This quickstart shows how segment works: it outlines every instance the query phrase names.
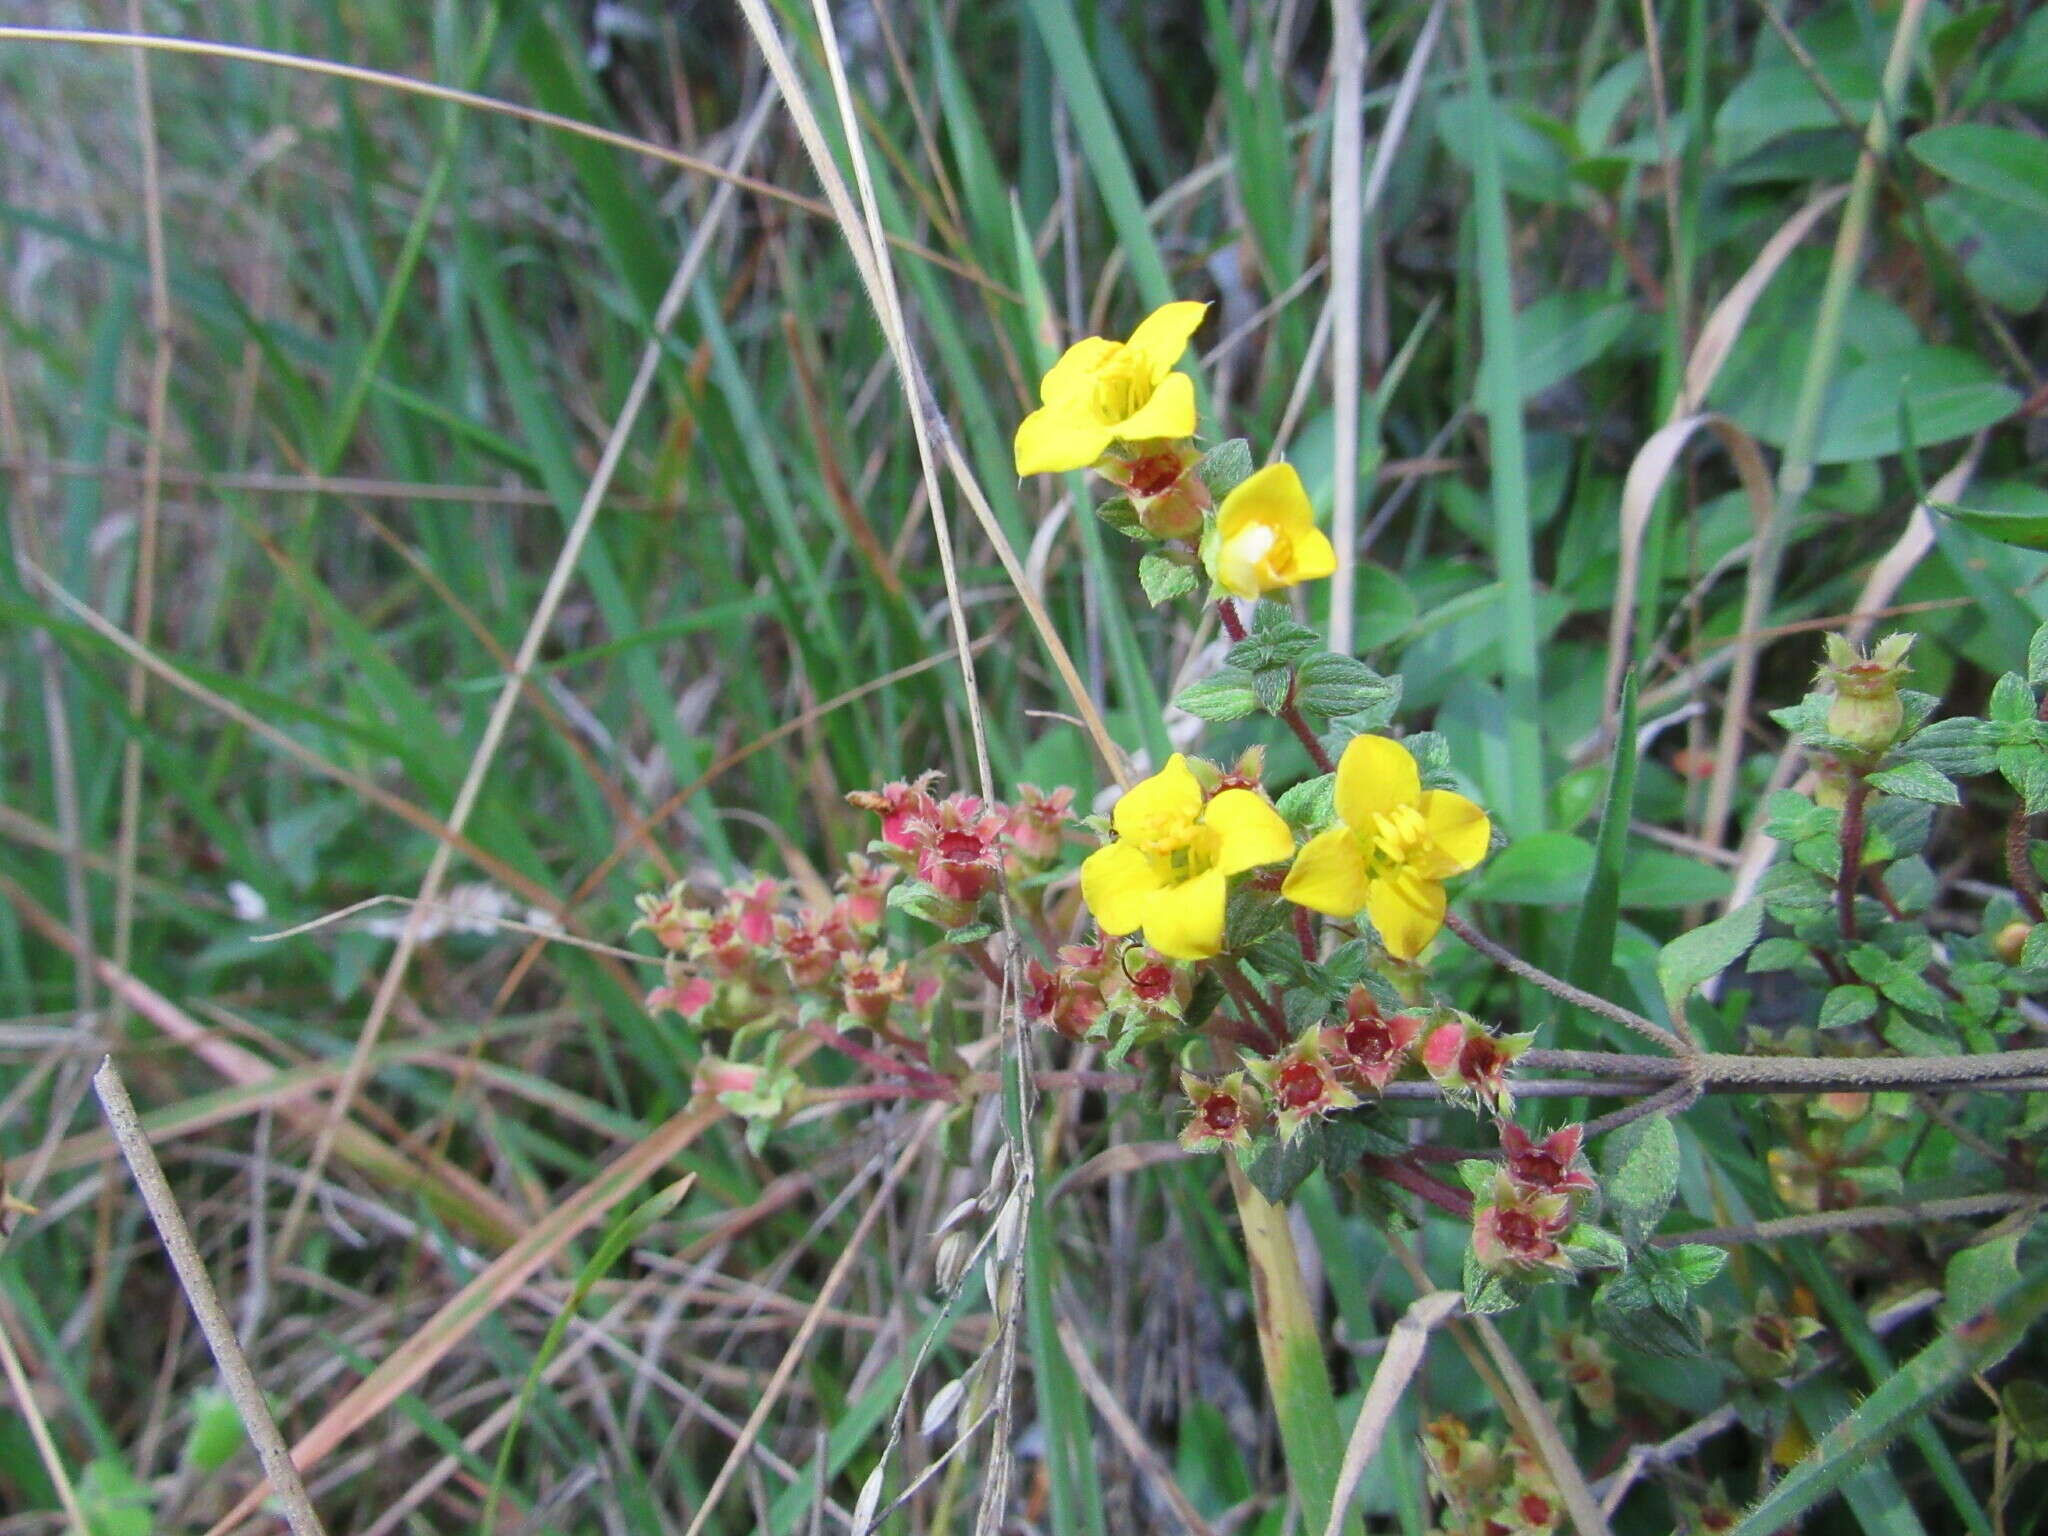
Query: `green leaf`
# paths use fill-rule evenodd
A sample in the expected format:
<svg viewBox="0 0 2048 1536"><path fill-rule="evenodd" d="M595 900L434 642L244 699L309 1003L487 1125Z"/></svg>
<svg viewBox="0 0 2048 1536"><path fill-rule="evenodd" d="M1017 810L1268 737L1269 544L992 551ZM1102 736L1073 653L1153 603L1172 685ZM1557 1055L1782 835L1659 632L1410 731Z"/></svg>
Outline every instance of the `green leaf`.
<svg viewBox="0 0 2048 1536"><path fill-rule="evenodd" d="M2048 622L2036 629L2029 641L2027 669L2027 682L2036 689L2048 683Z"/></svg>
<svg viewBox="0 0 2048 1536"><path fill-rule="evenodd" d="M201 1476L216 1471L234 1457L247 1441L246 1433L232 1399L219 1387L209 1385L195 1390L188 1399L191 1422L179 1458L180 1470Z"/></svg>
<svg viewBox="0 0 2048 1536"><path fill-rule="evenodd" d="M1326 648L1318 631L1296 623L1284 605L1262 601L1254 607L1250 635L1232 648L1225 658L1228 665L1250 673L1277 666L1293 667Z"/></svg>
<svg viewBox="0 0 2048 1536"><path fill-rule="evenodd" d="M1208 488L1215 502L1220 505L1223 498L1254 473L1254 462L1249 443L1245 438L1227 440L1210 450L1194 465L1194 473Z"/></svg>
<svg viewBox="0 0 2048 1536"><path fill-rule="evenodd" d="M1924 761L1910 760L1871 774L1867 782L1886 793L1933 804L1956 805L1961 803L1958 791L1949 778Z"/></svg>
<svg viewBox="0 0 2048 1536"><path fill-rule="evenodd" d="M148 1484L137 1478L122 1461L112 1457L99 1457L88 1463L77 1482L76 1494L92 1536L150 1536L154 1526L152 1511L154 1495Z"/></svg>
<svg viewBox="0 0 2048 1536"><path fill-rule="evenodd" d="M1491 1200L1494 1183L1500 1165L1489 1159L1479 1158L1465 1158L1456 1163L1456 1172L1469 1193L1479 1200Z"/></svg>
<svg viewBox="0 0 2048 1536"><path fill-rule="evenodd" d="M1307 715L1327 719L1381 708L1396 695L1396 685L1356 659L1325 651L1300 663L1297 675L1296 702Z"/></svg>
<svg viewBox="0 0 2048 1536"><path fill-rule="evenodd" d="M1288 665L1273 665L1260 668L1253 674L1252 685L1259 708L1270 714L1277 715L1285 708L1293 692L1295 673Z"/></svg>
<svg viewBox="0 0 2048 1536"><path fill-rule="evenodd" d="M1709 1245L1682 1243L1661 1251L1661 1256L1674 1270L1688 1287L1699 1287L1712 1281L1725 1266L1729 1255L1725 1249Z"/></svg>
<svg viewBox="0 0 2048 1536"><path fill-rule="evenodd" d="M1106 501L1096 503L1095 515L1128 539L1135 539L1144 544L1152 543L1152 536L1138 519L1138 509L1131 505L1131 498L1127 496L1112 496Z"/></svg>
<svg viewBox="0 0 2048 1536"><path fill-rule="evenodd" d="M1906 760L1924 762L1944 775L1965 776L1989 773L1995 769L1994 742L1984 722L1973 717L1952 717L1929 724L1916 733L1898 749L1896 755Z"/></svg>
<svg viewBox="0 0 2048 1536"><path fill-rule="evenodd" d="M1667 1115L1655 1115L1630 1123L1609 1134L1602 1151L1602 1190L1630 1249L1640 1248L1664 1216L1676 1194L1681 1159L1675 1129Z"/></svg>
<svg viewBox="0 0 2048 1536"><path fill-rule="evenodd" d="M1680 936L1663 947L1657 960L1657 974L1668 1008L1676 1016L1691 992L1738 960L1758 939L1763 915L1762 901L1753 898L1716 920Z"/></svg>
<svg viewBox="0 0 2048 1536"><path fill-rule="evenodd" d="M1795 938L1779 936L1765 939L1756 946L1746 962L1746 970L1752 974L1790 970L1809 959L1808 947Z"/></svg>
<svg viewBox="0 0 2048 1536"><path fill-rule="evenodd" d="M1249 1161L1242 1164L1247 1177L1265 1199L1275 1205L1283 1205L1320 1162L1319 1151L1305 1129L1290 1140L1275 1135L1262 1141Z"/></svg>
<svg viewBox="0 0 2048 1536"><path fill-rule="evenodd" d="M1167 601L1194 591L1200 583L1200 575L1194 567L1167 554L1152 552L1141 557L1138 569L1140 584L1150 604L1155 607Z"/></svg>
<svg viewBox="0 0 2048 1536"><path fill-rule="evenodd" d="M1948 1261L1944 1283L1945 1295L1937 1314L1946 1327L1961 1327L2019 1281L2018 1248L2023 1233L2016 1231L1961 1250Z"/></svg>
<svg viewBox="0 0 2048 1536"><path fill-rule="evenodd" d="M2009 546L2038 551L2048 551L2048 513L2020 511L1978 510L1941 502L1928 502L1933 510L1981 535Z"/></svg>
<svg viewBox="0 0 2048 1536"><path fill-rule="evenodd" d="M1522 1300L1522 1288L1504 1276L1487 1270L1468 1246L1463 1263L1462 1284L1466 1314L1479 1316L1496 1314L1513 1309Z"/></svg>
<svg viewBox="0 0 2048 1536"><path fill-rule="evenodd" d="M1643 1250L1633 1267L1604 1281L1594 1295L1593 1314L1602 1327L1622 1348L1657 1357L1682 1359L1695 1357L1702 1352L1703 1343L1695 1310L1688 1305L1670 1306L1653 1294L1647 1271L1658 1256L1656 1250Z"/></svg>
<svg viewBox="0 0 2048 1536"><path fill-rule="evenodd" d="M1868 985L1846 984L1831 988L1822 1003L1817 1025L1823 1029L1833 1029L1857 1024L1871 1017L1877 1011L1878 1003L1876 992Z"/></svg>
<svg viewBox="0 0 2048 1536"><path fill-rule="evenodd" d="M1620 889L1631 861L1626 856L1633 810L1637 769L1638 674L1632 666L1623 677L1615 738L1595 841L1593 862L1574 933L1566 979L1596 995L1604 992L1608 984L1621 905Z"/></svg>
<svg viewBox="0 0 2048 1536"><path fill-rule="evenodd" d="M1233 667L1226 667L1213 675L1189 685L1174 698L1173 705L1184 712L1209 721L1221 723L1245 718L1259 709L1259 700L1251 676Z"/></svg>
<svg viewBox="0 0 2048 1536"><path fill-rule="evenodd" d="M1589 1223L1577 1223L1558 1242L1578 1269L1622 1268L1627 1264L1629 1251L1623 1240L1602 1228Z"/></svg>
<svg viewBox="0 0 2048 1536"><path fill-rule="evenodd" d="M1927 129L1908 139L1907 149L1924 164L1955 183L2009 203L2035 217L2048 217L2048 143L2022 131L1977 123L1958 123Z"/></svg>
<svg viewBox="0 0 2048 1536"><path fill-rule="evenodd" d="M1320 775L1293 786L1279 796L1275 803L1276 808L1294 831L1311 833L1321 830L1335 819L1334 797L1335 774Z"/></svg>
<svg viewBox="0 0 2048 1536"><path fill-rule="evenodd" d="M1996 370L1975 354L1948 347L1925 346L1871 359L1846 374L1829 398L1815 452L1816 464L1838 464L1893 455L1904 451L1900 430L1899 401L1910 393L1916 446L1923 448L1965 437L2008 417L2021 401L2018 392L1999 380ZM1768 427L1758 435L1775 442L1774 430Z"/></svg>
<svg viewBox="0 0 2048 1536"><path fill-rule="evenodd" d="M1519 390L1524 400L1556 386L1605 355L1631 330L1637 311L1632 304L1612 300L1593 290L1568 290L1541 296L1517 313Z"/></svg>
<svg viewBox="0 0 2048 1536"><path fill-rule="evenodd" d="M2038 1267L2025 1281L2005 1290L1964 1324L1949 1329L1879 1384L1820 1440L1745 1518L1730 1536L1768 1536L1795 1523L1803 1513L1835 1490L1853 1470L1873 1464L1893 1438L1920 1421L1939 1399L2012 1348L2048 1309L2048 1269Z"/></svg>
<svg viewBox="0 0 2048 1536"><path fill-rule="evenodd" d="M1487 861L1481 877L1469 885L1468 894L1475 899L1520 905L1556 905L1576 903L1583 897L1594 862L1594 849L1578 836L1562 832L1546 832L1517 839Z"/></svg>

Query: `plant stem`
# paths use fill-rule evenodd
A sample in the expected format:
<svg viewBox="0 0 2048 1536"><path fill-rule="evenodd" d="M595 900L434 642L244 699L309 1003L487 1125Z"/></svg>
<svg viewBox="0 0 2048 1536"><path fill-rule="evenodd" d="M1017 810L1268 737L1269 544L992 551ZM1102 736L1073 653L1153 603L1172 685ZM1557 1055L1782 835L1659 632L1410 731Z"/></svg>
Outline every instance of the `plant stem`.
<svg viewBox="0 0 2048 1536"><path fill-rule="evenodd" d="M1313 962L1317 957L1318 951L1308 908L1296 906L1293 916L1294 930L1304 959Z"/></svg>
<svg viewBox="0 0 2048 1536"><path fill-rule="evenodd" d="M853 1040L831 1026L815 1019L806 1026L806 1032L830 1048L875 1071L914 1082L927 1087L938 1087L950 1091L954 1080L942 1074L917 1066Z"/></svg>
<svg viewBox="0 0 2048 1536"><path fill-rule="evenodd" d="M1313 1305L1307 1293L1285 1208L1269 1202L1252 1186L1233 1158L1224 1158L1240 1216L1253 1293L1260 1349L1289 1474L1302 1507L1303 1529L1319 1533L1328 1528L1343 1447L1335 1401ZM1350 1536L1362 1536L1362 1525L1355 1514L1348 1514L1339 1528Z"/></svg>
<svg viewBox="0 0 2048 1536"><path fill-rule="evenodd" d="M2009 877L2015 897L2034 922L2048 921L2048 911L2044 911L2042 883L2033 866L2030 855L2029 819L2024 800L2015 805L2006 831L2005 852Z"/></svg>
<svg viewBox="0 0 2048 1536"><path fill-rule="evenodd" d="M1682 1039L1645 1017L1566 982L1514 954L1454 914L1445 913L1444 925L1472 948L1521 979L1526 980L1591 1013L1620 1024L1661 1045L1675 1056L1689 1056L1693 1052Z"/></svg>
<svg viewBox="0 0 2048 1536"><path fill-rule="evenodd" d="M1407 1159L1375 1155L1364 1158L1360 1163L1363 1169L1413 1193L1460 1220L1470 1220L1473 1201L1468 1195L1416 1166Z"/></svg>
<svg viewBox="0 0 2048 1536"><path fill-rule="evenodd" d="M1247 1021L1256 1025L1262 1023L1272 1039L1269 1049L1275 1052L1285 1049L1290 1037L1284 1016L1273 1002L1261 994L1243 974L1236 961L1228 957L1218 957L1216 970L1226 989L1246 1015Z"/></svg>
<svg viewBox="0 0 2048 1536"><path fill-rule="evenodd" d="M1326 773L1333 772L1335 765L1294 701L1294 682L1290 680L1288 696L1278 716L1290 727L1320 771ZM1234 642L1242 642L1248 638L1248 631L1230 599L1225 598L1218 601L1217 610L1222 627Z"/></svg>
<svg viewBox="0 0 2048 1536"><path fill-rule="evenodd" d="M1836 902L1839 929L1845 943L1855 943L1859 937L1855 910L1855 898L1861 875L1866 831L1865 812L1870 792L1868 783L1861 771L1851 768L1840 828L1841 866L1837 879Z"/></svg>

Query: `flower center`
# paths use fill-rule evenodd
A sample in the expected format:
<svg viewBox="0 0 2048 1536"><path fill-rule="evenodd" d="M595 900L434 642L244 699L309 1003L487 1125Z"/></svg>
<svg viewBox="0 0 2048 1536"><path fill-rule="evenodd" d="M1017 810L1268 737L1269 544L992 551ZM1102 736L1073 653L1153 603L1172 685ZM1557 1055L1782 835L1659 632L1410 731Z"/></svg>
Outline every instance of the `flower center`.
<svg viewBox="0 0 2048 1536"><path fill-rule="evenodd" d="M1527 1213L1517 1210L1506 1210L1498 1213L1496 1219L1496 1229L1504 1244L1512 1249L1523 1250L1534 1248L1540 1239L1535 1221Z"/></svg>
<svg viewBox="0 0 2048 1536"><path fill-rule="evenodd" d="M1372 816L1372 851L1376 874L1390 874L1413 862L1433 845L1429 831L1418 807L1411 805L1400 805Z"/></svg>
<svg viewBox="0 0 2048 1536"><path fill-rule="evenodd" d="M1241 1119L1241 1109L1235 1098L1225 1094L1215 1094L1206 1099L1201 1110L1203 1124L1207 1130L1220 1135L1226 1135L1237 1127Z"/></svg>
<svg viewBox="0 0 2048 1536"><path fill-rule="evenodd" d="M1105 357L1096 367L1092 406L1097 417L1106 425L1115 425L1133 416L1150 399L1150 367L1146 355L1123 345Z"/></svg>
<svg viewBox="0 0 2048 1536"><path fill-rule="evenodd" d="M1137 829L1129 841L1145 854L1161 884L1176 885L1196 878L1214 868L1219 854L1221 838L1215 830L1184 814L1168 813Z"/></svg>
<svg viewBox="0 0 2048 1536"><path fill-rule="evenodd" d="M1276 1083L1276 1096L1284 1108L1295 1110L1305 1110L1313 1107L1321 1101L1325 1092L1322 1073L1311 1063L1298 1061L1289 1064L1279 1072Z"/></svg>
<svg viewBox="0 0 2048 1536"><path fill-rule="evenodd" d="M1386 1024L1377 1020L1363 1020L1350 1024L1343 1037L1346 1051L1358 1061L1369 1064L1378 1064L1387 1060L1394 1052L1394 1037Z"/></svg>

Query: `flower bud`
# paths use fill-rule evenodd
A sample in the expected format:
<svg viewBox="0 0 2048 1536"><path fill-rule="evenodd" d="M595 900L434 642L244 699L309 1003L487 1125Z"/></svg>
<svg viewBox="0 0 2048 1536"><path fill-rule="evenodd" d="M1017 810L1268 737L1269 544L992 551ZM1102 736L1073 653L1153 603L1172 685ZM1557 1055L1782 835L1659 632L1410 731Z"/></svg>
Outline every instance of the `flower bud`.
<svg viewBox="0 0 2048 1536"><path fill-rule="evenodd" d="M1318 1030L1310 1029L1276 1057L1252 1060L1248 1068L1276 1112L1277 1128L1282 1136L1291 1141L1311 1119L1321 1118L1341 1109L1354 1107L1359 1101L1356 1094L1339 1083L1321 1049Z"/></svg>
<svg viewBox="0 0 2048 1536"><path fill-rule="evenodd" d="M1422 1029L1422 1020L1406 1012L1389 1017L1383 1016L1369 990L1360 985L1353 988L1347 1000L1345 1022L1322 1030L1322 1045L1340 1081L1381 1092L1401 1069Z"/></svg>
<svg viewBox="0 0 2048 1536"><path fill-rule="evenodd" d="M1874 760L1893 746L1903 725L1903 703L1899 695L1899 684L1910 671L1904 659L1915 637L1909 633L1887 636L1868 656L1840 635L1825 637L1826 656L1816 680L1833 687L1836 696L1826 719L1826 732L1849 743L1860 754Z"/></svg>
<svg viewBox="0 0 2048 1536"><path fill-rule="evenodd" d="M1200 534L1204 512L1212 505L1207 485L1191 471L1201 456L1187 440L1153 440L1131 445L1105 459L1098 467L1103 475L1126 492L1142 528L1156 539L1194 539Z"/></svg>
<svg viewBox="0 0 2048 1536"><path fill-rule="evenodd" d="M1515 1182L1504 1168L1496 1174L1490 1197L1473 1211L1472 1252L1482 1266L1495 1273L1533 1272L1548 1268L1570 1272L1575 1268L1557 1240L1571 1227L1571 1203L1567 1194L1543 1192Z"/></svg>
<svg viewBox="0 0 2048 1536"><path fill-rule="evenodd" d="M1178 1138L1183 1149L1193 1152L1208 1151L1222 1146L1249 1147L1264 1113L1260 1095L1240 1070L1212 1083L1183 1072L1181 1086L1193 1108L1193 1114Z"/></svg>
<svg viewBox="0 0 2048 1536"><path fill-rule="evenodd" d="M2034 925L2021 921L2014 921L2005 925L1994 938L1993 947L2000 960L2009 966L2019 966L2026 942Z"/></svg>

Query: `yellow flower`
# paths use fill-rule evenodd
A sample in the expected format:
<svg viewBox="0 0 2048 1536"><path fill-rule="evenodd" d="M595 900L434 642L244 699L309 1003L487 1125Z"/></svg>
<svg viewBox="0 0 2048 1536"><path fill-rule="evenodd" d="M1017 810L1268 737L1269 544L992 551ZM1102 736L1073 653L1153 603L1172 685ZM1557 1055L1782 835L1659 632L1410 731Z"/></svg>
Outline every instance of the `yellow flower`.
<svg viewBox="0 0 2048 1536"><path fill-rule="evenodd" d="M1289 464L1276 462L1250 476L1227 495L1218 510L1215 538L1204 552L1210 576L1221 588L1239 598L1254 599L1266 592L1331 575L1336 566L1334 546L1315 524L1314 514L1297 471Z"/></svg>
<svg viewBox="0 0 2048 1536"><path fill-rule="evenodd" d="M1447 906L1442 880L1476 866L1486 854L1492 834L1488 817L1478 806L1453 791L1422 789L1416 760L1403 745L1387 737L1358 736L1347 745L1336 771L1335 798L1341 823L1315 836L1301 849L1281 890L1286 899L1333 917L1348 918L1365 909L1389 953L1402 960L1413 960L1438 932Z"/></svg>
<svg viewBox="0 0 2048 1536"><path fill-rule="evenodd" d="M1087 468L1101 458L1113 442L1187 438L1195 432L1196 412L1193 379L1174 370L1208 305L1184 300L1162 306L1143 322L1125 343L1090 336L1070 346L1040 383L1041 408L1028 415L1017 431L1013 448L1019 476Z"/></svg>
<svg viewBox="0 0 2048 1536"><path fill-rule="evenodd" d="M1226 789L1204 803L1203 789L1181 754L1174 754L1160 772L1136 785L1117 801L1111 819L1118 839L1088 856L1081 870L1083 898L1103 932L1120 937L1142 928L1147 945L1171 959L1192 960L1213 956L1222 950L1228 877L1257 866L1284 861L1293 853L1293 836L1283 819L1262 796L1248 789Z"/></svg>

